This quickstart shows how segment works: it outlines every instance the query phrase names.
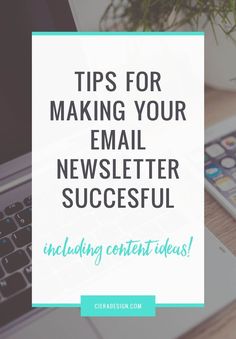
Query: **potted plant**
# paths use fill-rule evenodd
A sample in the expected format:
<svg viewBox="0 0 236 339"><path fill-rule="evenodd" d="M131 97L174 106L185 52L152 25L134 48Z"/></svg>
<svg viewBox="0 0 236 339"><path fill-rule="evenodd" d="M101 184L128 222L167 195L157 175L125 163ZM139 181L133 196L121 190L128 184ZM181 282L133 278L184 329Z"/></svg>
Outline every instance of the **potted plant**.
<svg viewBox="0 0 236 339"><path fill-rule="evenodd" d="M236 90L236 0L172 0L111 0L101 20L100 25L102 30L115 30L134 31L138 30L151 31L157 31L196 30L205 31L206 35L206 83L212 86L225 89Z"/></svg>

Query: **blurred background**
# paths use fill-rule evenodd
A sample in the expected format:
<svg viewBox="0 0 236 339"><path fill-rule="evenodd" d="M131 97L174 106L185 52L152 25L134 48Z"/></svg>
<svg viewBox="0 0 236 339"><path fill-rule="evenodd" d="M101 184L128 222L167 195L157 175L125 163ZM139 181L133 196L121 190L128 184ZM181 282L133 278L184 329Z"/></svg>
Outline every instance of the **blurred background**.
<svg viewBox="0 0 236 339"><path fill-rule="evenodd" d="M229 117L236 116L236 0L230 0L174 0L49 0L26 0L22 1L0 0L0 39L1 43L0 64L1 89L0 132L0 165L8 155L11 148L11 159L23 152L30 152L31 148L31 31L75 30L84 31L202 31L206 32L205 41L205 124L206 128ZM102 338L93 323L84 325L84 320L77 318L77 311L69 311L54 313L54 318L47 318L47 322L33 323L28 331L15 332L13 336L9 337L9 332L4 333L4 337L17 339L28 338L40 339L46 337L41 331L48 326L47 338L80 338L85 339ZM213 197L206 193L205 202L205 226L236 256L236 222L230 215ZM217 314L192 330L180 338L191 339L236 339L236 302L233 302ZM13 310L0 307L0 320L8 312ZM166 339L164 332L155 337L161 339ZM74 22L70 23L70 16L74 17ZM131 331L126 339L132 339ZM0 339L3 337L0 324ZM118 326L123 326L121 322L117 322ZM0 195L0 210L2 210L1 201ZM146 338L151 337L146 332ZM5 124L11 127L6 129ZM72 9L70 14L68 8Z"/></svg>

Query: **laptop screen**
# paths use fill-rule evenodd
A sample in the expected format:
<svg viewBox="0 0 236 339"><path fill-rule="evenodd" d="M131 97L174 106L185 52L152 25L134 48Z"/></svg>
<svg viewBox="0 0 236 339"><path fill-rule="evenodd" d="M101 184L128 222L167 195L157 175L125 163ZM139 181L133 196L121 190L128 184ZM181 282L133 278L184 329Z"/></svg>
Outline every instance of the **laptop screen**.
<svg viewBox="0 0 236 339"><path fill-rule="evenodd" d="M53 1L39 0L9 1L0 1L0 41L1 45L0 62L0 164L13 159L31 151L31 31L70 30L74 29L74 23L68 23L69 20L73 21L72 16L69 16L64 9L69 10L68 2L63 0ZM59 15L63 15L61 21Z"/></svg>

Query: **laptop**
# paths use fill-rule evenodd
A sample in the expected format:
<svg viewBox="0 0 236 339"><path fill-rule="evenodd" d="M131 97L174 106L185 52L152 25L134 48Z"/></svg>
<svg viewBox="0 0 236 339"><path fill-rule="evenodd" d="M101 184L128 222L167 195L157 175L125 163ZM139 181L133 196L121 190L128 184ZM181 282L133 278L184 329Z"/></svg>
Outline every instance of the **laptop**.
<svg viewBox="0 0 236 339"><path fill-rule="evenodd" d="M183 310L159 310L157 317L150 320L142 319L131 320L127 319L93 319L81 318L78 309L31 309L31 254L32 250L31 241L31 119L31 31L74 31L79 24L74 22L78 15L80 1L75 1L71 8L67 0L27 0L23 2L10 1L0 2L0 37L1 41L0 74L1 121L0 128L0 338L22 339L29 338L83 338L116 338L120 332L119 327L124 325L123 331L127 331L126 337L138 336L137 329L141 326L146 327L152 321L153 330L157 330L165 318L167 323L173 318L172 333L163 332L163 338L173 338L185 332L235 299L236 267L234 256L207 230L206 234L206 255L207 259L206 272L207 287L206 294L206 309L186 311L187 314L192 314L192 318L186 321ZM168 331L161 326L161 331Z"/></svg>

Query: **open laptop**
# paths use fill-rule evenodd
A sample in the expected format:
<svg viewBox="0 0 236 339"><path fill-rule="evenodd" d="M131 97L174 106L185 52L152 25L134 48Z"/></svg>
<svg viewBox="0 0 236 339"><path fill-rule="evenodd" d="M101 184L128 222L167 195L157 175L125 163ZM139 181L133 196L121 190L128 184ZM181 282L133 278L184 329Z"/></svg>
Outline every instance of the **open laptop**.
<svg viewBox="0 0 236 339"><path fill-rule="evenodd" d="M21 2L12 1L8 0L0 3L0 39L1 43L0 74L1 121L0 126L0 337L23 339L28 338L75 338L89 339L98 338L116 338L120 332L117 326L123 325L123 336L128 338L139 337L137 330L140 326L147 327L151 321L153 331L162 331L162 338L173 338L183 333L234 300L235 296L236 270L235 258L207 230L206 235L206 309L198 310L159 310L157 317L151 320L143 319L92 319L81 318L77 309L40 310L31 308L31 169L31 45L31 31L72 31L76 29L74 18L78 17L78 8L80 1L75 1L71 9L67 0L28 0ZM163 328L163 317L168 324L171 318L172 323L171 330ZM186 320L185 313L189 315L191 319Z"/></svg>

